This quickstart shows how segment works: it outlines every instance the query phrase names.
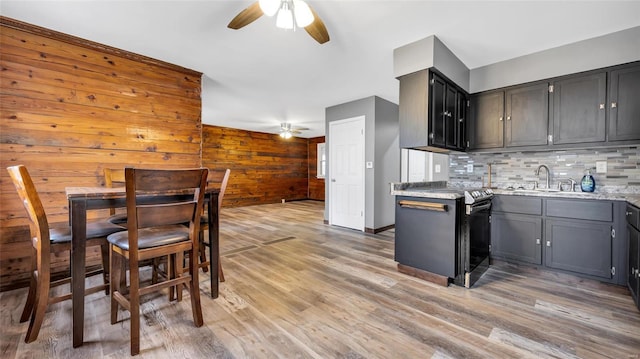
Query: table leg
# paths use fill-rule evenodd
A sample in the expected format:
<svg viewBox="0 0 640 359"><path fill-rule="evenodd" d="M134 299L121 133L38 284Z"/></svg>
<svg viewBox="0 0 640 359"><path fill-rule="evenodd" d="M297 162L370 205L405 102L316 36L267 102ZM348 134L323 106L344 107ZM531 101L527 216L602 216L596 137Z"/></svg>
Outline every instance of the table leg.
<svg viewBox="0 0 640 359"><path fill-rule="evenodd" d="M208 233L209 237L210 279L211 277L211 298L217 298L219 294L219 274L218 269L219 263L219 222L218 199L218 193L211 193L209 197L208 219L209 227Z"/></svg>
<svg viewBox="0 0 640 359"><path fill-rule="evenodd" d="M86 200L72 200L69 205L70 209L72 238L71 249L71 272L72 294L72 307L73 317L72 321L73 339L73 347L75 348L83 345L84 304L85 280L86 232Z"/></svg>

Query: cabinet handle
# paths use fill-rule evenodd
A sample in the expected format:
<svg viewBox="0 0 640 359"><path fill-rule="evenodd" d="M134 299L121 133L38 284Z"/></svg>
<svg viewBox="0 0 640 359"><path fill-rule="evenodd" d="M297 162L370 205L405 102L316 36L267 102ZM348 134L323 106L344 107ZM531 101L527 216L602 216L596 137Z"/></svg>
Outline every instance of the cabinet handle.
<svg viewBox="0 0 640 359"><path fill-rule="evenodd" d="M612 102L611 104L611 108L617 108L617 102Z"/></svg>
<svg viewBox="0 0 640 359"><path fill-rule="evenodd" d="M540 238L536 238L536 245L540 245L541 243L541 242Z"/></svg>
<svg viewBox="0 0 640 359"><path fill-rule="evenodd" d="M503 116L499 117L499 121L503 121L503 117L501 117Z"/></svg>
<svg viewBox="0 0 640 359"><path fill-rule="evenodd" d="M546 246L549 247L551 247L551 241L549 240L546 241Z"/></svg>
<svg viewBox="0 0 640 359"><path fill-rule="evenodd" d="M507 116L507 121L510 121L511 119L511 117L509 116Z"/></svg>
<svg viewBox="0 0 640 359"><path fill-rule="evenodd" d="M446 212L449 207L445 204L435 203L429 202L425 202L406 200L402 200L397 203L401 206L399 207L407 208L436 211L442 212Z"/></svg>
<svg viewBox="0 0 640 359"><path fill-rule="evenodd" d="M605 109L605 104L599 104L599 109Z"/></svg>
<svg viewBox="0 0 640 359"><path fill-rule="evenodd" d="M460 118L459 121L461 124L463 122L463 118Z"/></svg>

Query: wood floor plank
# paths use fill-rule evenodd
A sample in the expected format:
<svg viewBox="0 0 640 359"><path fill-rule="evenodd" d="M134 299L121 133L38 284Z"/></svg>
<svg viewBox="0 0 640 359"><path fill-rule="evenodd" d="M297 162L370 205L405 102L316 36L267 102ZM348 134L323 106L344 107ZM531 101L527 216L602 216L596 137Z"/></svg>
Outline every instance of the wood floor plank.
<svg viewBox="0 0 640 359"><path fill-rule="evenodd" d="M155 293L142 298L141 358L189 357L194 358L506 358L640 358L640 315L625 288L556 273L501 263L495 265L470 289L456 286L442 287L398 272L394 256L394 230L371 234L323 224L324 203L315 201L296 201L279 204L223 209L220 219L221 256L226 282L220 283L220 297L210 299L209 273L201 273L199 279L205 325L199 328L194 326L187 292L181 302L169 302L165 293ZM99 292L86 297L85 344L79 348L71 348L71 303L67 301L50 306L37 341L30 344L23 343L28 323L17 322L27 293L24 289L0 293L0 358L120 358L129 356L129 313L121 312L115 325L109 324L109 297ZM88 280L100 281L99 276Z"/></svg>

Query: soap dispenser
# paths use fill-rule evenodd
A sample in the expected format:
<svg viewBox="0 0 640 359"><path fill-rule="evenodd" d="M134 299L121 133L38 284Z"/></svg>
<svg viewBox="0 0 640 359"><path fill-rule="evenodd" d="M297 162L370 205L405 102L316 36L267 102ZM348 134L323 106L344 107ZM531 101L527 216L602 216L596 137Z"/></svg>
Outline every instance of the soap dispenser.
<svg viewBox="0 0 640 359"><path fill-rule="evenodd" d="M591 174L591 169L587 169L586 172L581 181L581 188L583 192L594 192L596 184L594 178Z"/></svg>

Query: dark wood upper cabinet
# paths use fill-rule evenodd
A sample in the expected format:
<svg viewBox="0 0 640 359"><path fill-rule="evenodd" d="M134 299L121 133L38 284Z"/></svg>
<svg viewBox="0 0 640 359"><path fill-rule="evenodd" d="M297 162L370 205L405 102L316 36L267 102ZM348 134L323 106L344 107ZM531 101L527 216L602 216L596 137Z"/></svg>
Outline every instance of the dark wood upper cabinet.
<svg viewBox="0 0 640 359"><path fill-rule="evenodd" d="M476 149L502 148L504 144L504 129L503 125L504 119L504 91L495 91L476 94L471 97L471 104L472 120L469 126L470 130L470 149Z"/></svg>
<svg viewBox="0 0 640 359"><path fill-rule="evenodd" d="M640 65L609 71L609 124L608 141L635 140L640 140Z"/></svg>
<svg viewBox="0 0 640 359"><path fill-rule="evenodd" d="M606 138L606 72L599 72L557 80L552 83L552 95L550 99L553 104L552 118L553 128L552 138L553 144L566 144L592 142L604 142Z"/></svg>
<svg viewBox="0 0 640 359"><path fill-rule="evenodd" d="M601 146L638 145L640 141L640 81L640 61L628 64L576 74L564 76L529 84L514 86L498 90L492 90L471 95L470 121L467 125L470 150L549 150Z"/></svg>
<svg viewBox="0 0 640 359"><path fill-rule="evenodd" d="M444 77L430 70L423 70L400 77L400 101L399 106L400 128L400 147L405 148L428 149L441 149L461 151L466 150L466 118L467 94Z"/></svg>
<svg viewBox="0 0 640 359"><path fill-rule="evenodd" d="M505 143L506 147L525 146L548 145L548 82L531 85L523 86L508 90L505 93L506 117L504 122L505 130Z"/></svg>

